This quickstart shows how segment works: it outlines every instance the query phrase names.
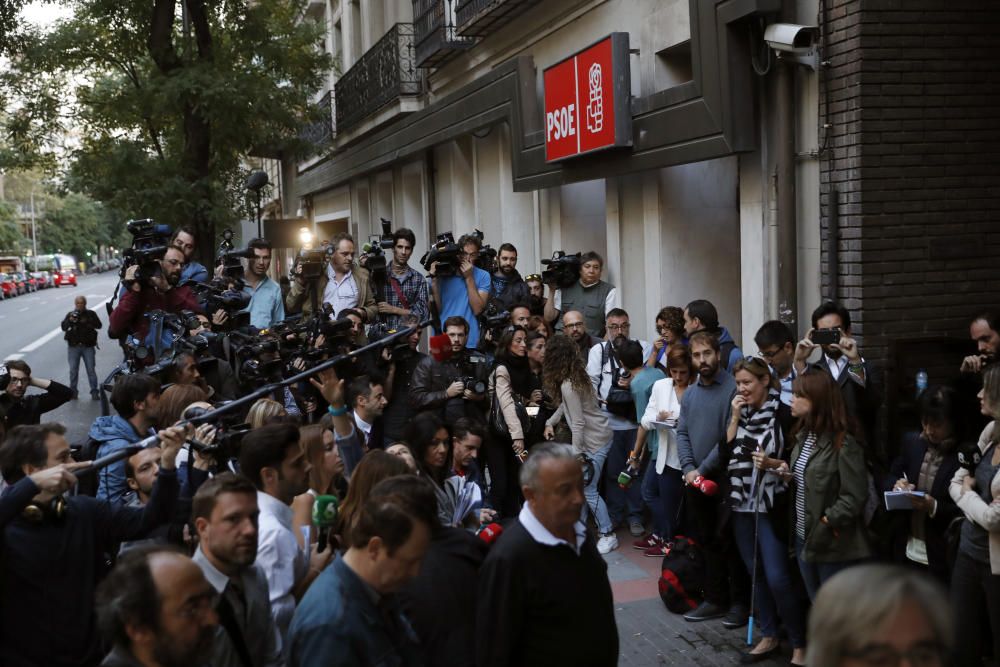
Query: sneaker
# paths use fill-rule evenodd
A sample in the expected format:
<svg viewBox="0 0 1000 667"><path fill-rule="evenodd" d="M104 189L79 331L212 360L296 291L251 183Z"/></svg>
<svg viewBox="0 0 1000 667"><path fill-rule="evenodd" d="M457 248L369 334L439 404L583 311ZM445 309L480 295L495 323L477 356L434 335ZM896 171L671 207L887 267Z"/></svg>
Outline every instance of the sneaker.
<svg viewBox="0 0 1000 667"><path fill-rule="evenodd" d="M77 400L78 398L78 391L72 388L71 393L71 400Z"/></svg>
<svg viewBox="0 0 1000 667"><path fill-rule="evenodd" d="M659 545L644 550L643 555L647 557L662 557L667 555L670 551L674 543L661 542Z"/></svg>
<svg viewBox="0 0 1000 667"><path fill-rule="evenodd" d="M687 622L699 622L724 617L727 613L727 608L704 600L697 608L690 612L682 616Z"/></svg>
<svg viewBox="0 0 1000 667"><path fill-rule="evenodd" d="M600 537L597 543L597 549L600 554L606 554L618 548L619 544L617 538L613 533L609 533Z"/></svg>
<svg viewBox="0 0 1000 667"><path fill-rule="evenodd" d="M722 625L729 629L734 629L743 627L748 624L749 611L744 605L736 604L731 607L725 616Z"/></svg>
<svg viewBox="0 0 1000 667"><path fill-rule="evenodd" d="M629 527L631 535L635 537L640 537L645 534L645 530L644 526L642 522L637 520L631 520L629 523Z"/></svg>
<svg viewBox="0 0 1000 667"><path fill-rule="evenodd" d="M91 392L91 399L94 400L100 400L100 393L96 390L95 390Z"/></svg>
<svg viewBox="0 0 1000 667"><path fill-rule="evenodd" d="M644 551L648 549L656 547L662 544L664 542L656 535L652 533L632 543L632 547L635 549Z"/></svg>

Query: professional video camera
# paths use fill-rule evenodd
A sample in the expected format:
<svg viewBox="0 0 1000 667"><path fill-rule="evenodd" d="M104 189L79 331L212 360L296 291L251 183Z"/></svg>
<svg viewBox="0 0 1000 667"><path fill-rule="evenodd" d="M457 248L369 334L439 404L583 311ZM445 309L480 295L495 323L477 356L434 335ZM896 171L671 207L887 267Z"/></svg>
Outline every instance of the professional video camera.
<svg viewBox="0 0 1000 667"><path fill-rule="evenodd" d="M505 329L511 324L511 316L509 310L503 309L503 305L495 299L491 299L488 303L486 308L479 319L481 324L480 329L484 334L488 331L491 339L494 344L498 342L500 337Z"/></svg>
<svg viewBox="0 0 1000 667"><path fill-rule="evenodd" d="M245 258L252 259L254 255L252 249L235 249L233 243L233 232L227 228L223 233L223 239L218 248L216 266L222 266L221 276L230 281L243 281L245 274L243 265L240 260Z"/></svg>
<svg viewBox="0 0 1000 667"><path fill-rule="evenodd" d="M555 284L561 288L567 288L574 284L579 278L582 257L580 252L568 256L564 251L554 251L551 259L542 259L541 263L547 267L541 274L542 282L546 284Z"/></svg>
<svg viewBox="0 0 1000 667"><path fill-rule="evenodd" d="M457 244L451 232L446 232L438 235L435 243L421 258L420 263L429 272L433 264L437 262L436 276L445 277L457 275L460 271L462 250Z"/></svg>
<svg viewBox="0 0 1000 667"><path fill-rule="evenodd" d="M242 290L242 281L235 278L235 287L231 287L231 280L226 278L216 278L206 283L201 283L191 280L183 282L184 286L190 287L197 295L205 313L210 317L219 310L223 310L227 315L226 327L230 330L245 328L249 326L250 314L246 311L252 297Z"/></svg>
<svg viewBox="0 0 1000 667"><path fill-rule="evenodd" d="M369 272L371 282L380 288L375 290L376 299L380 301L382 294L381 286L385 284L386 278L387 262L384 250L391 250L394 245L391 228L392 222L381 217L382 235L371 235L368 242L362 246L363 258L359 264Z"/></svg>
<svg viewBox="0 0 1000 667"><path fill-rule="evenodd" d="M410 347L407 339L401 339L396 341L394 345L388 348L392 361L401 361L409 357L415 353ZM372 325L367 332L367 336L370 343L380 341L387 337L397 333L397 329L389 329L385 324L380 322Z"/></svg>
<svg viewBox="0 0 1000 667"><path fill-rule="evenodd" d="M251 426L247 423L241 422L242 412L233 412L220 415L211 421L216 429L214 441L210 444L199 442L195 437L191 437L186 441L189 446L200 454L213 458L217 463L222 464L226 461L238 458L239 448L243 436L251 430ZM183 412L184 419L196 419L202 417L216 408L190 407ZM224 407L227 403L222 403L215 407Z"/></svg>
<svg viewBox="0 0 1000 667"><path fill-rule="evenodd" d="M475 394L486 394L490 369L490 365L488 357L480 352L472 350L467 350L462 353L463 357L459 361L459 368L462 375L458 379L463 382L465 388Z"/></svg>
<svg viewBox="0 0 1000 667"><path fill-rule="evenodd" d="M139 267L134 276L134 280L143 285L147 285L150 279L161 274L160 261L166 252L172 232L169 226L155 223L152 219L129 220L126 224L127 230L133 237L132 247L123 251L123 261L119 276L124 282L127 269L135 264Z"/></svg>
<svg viewBox="0 0 1000 667"><path fill-rule="evenodd" d="M489 245L484 243L484 234L480 230L475 229L472 236L479 239L481 246L477 260L475 262L475 266L485 271L491 275L496 272L498 267L497 263L498 251Z"/></svg>

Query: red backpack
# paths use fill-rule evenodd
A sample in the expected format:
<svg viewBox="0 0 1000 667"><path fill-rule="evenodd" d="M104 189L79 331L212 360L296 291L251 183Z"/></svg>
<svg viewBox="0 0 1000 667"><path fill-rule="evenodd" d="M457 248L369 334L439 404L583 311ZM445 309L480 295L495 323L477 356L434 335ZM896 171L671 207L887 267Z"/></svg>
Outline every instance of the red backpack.
<svg viewBox="0 0 1000 667"><path fill-rule="evenodd" d="M679 614L686 613L696 608L702 600L705 574L704 557L700 548L694 540L681 536L677 536L663 559L661 566L661 575L658 582L659 594L669 611Z"/></svg>

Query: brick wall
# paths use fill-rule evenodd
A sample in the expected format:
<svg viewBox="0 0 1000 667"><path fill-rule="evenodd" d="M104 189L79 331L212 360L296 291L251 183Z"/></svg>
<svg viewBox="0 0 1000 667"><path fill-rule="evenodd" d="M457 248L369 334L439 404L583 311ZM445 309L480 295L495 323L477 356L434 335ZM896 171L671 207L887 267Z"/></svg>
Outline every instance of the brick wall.
<svg viewBox="0 0 1000 667"><path fill-rule="evenodd" d="M967 321L981 307L1000 304L1000 48L1000 6L977 0L828 0L825 7L828 50L824 58L831 62L825 85L821 79L821 123L825 105L832 128L821 165L824 293L828 284L826 248L832 189L839 190L840 229L838 298L852 310L867 358L885 366L891 339L930 336L968 336Z"/></svg>

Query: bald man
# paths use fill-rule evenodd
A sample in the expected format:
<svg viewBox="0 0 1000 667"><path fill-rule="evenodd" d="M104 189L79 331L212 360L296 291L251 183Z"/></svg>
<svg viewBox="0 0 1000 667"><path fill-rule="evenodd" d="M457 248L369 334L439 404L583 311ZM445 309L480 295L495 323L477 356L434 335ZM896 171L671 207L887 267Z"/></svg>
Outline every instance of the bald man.
<svg viewBox="0 0 1000 667"><path fill-rule="evenodd" d="M61 324L68 347L68 357L70 372L70 387L74 401L78 396L79 363L82 357L88 377L93 401L99 399L97 375L95 365L95 350L97 343L97 330L103 326L96 312L88 310L85 296L76 296L74 309L68 313Z"/></svg>

